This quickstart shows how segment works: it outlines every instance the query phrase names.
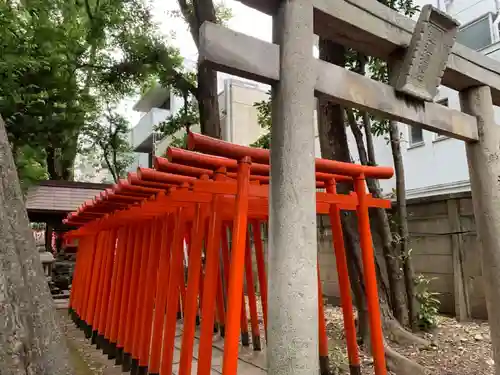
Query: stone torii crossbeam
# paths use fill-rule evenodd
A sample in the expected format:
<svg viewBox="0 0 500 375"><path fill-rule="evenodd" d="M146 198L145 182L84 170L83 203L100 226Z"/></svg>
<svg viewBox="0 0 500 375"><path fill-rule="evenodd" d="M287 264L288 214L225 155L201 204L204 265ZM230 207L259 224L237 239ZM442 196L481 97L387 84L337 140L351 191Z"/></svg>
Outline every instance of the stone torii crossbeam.
<svg viewBox="0 0 500 375"><path fill-rule="evenodd" d="M269 374L309 374L318 372L317 302L316 277L316 220L314 202L314 94L318 93L341 105L360 109L427 130L465 141L478 234L482 247L483 274L497 375L500 375L500 132L494 121L493 104L500 105L500 63L453 42L458 24L436 13L423 15L436 22L439 30L428 35L440 38L441 68L430 69L432 84L425 84L423 89L413 90L401 76L394 78L393 86L378 82L313 57L314 33L365 54L394 62L394 54L416 47L413 38L415 22L375 1L361 0L239 0L244 4L273 16L273 43L268 43L214 24L205 23L200 30L200 57L222 71L273 85L273 115L271 165L270 232L274 234L269 240L269 275L268 346ZM440 83L459 91L462 111L454 110L432 102L433 91ZM407 61L400 57L398 72L411 74ZM401 95L399 91L406 92L410 97Z"/></svg>

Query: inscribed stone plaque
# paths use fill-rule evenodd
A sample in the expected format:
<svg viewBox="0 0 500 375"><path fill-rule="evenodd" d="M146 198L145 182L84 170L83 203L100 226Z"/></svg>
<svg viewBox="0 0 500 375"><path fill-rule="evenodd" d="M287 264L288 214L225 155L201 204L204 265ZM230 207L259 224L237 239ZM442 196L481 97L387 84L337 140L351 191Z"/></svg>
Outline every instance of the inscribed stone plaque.
<svg viewBox="0 0 500 375"><path fill-rule="evenodd" d="M446 67L447 61L455 40L458 30L459 23L449 16L430 5L425 5L422 10L413 34L411 41L399 70L395 72L394 79L392 83L396 90L415 97L428 101L432 101L437 94L437 90Z"/></svg>

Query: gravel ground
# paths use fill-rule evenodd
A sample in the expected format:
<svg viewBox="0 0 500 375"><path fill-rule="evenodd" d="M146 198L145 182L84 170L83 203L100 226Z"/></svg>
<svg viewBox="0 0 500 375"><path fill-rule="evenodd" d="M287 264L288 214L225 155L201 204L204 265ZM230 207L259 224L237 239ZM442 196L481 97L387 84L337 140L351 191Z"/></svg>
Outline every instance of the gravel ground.
<svg viewBox="0 0 500 375"><path fill-rule="evenodd" d="M437 375L470 375L475 374L494 375L493 362L491 355L491 343L488 324L482 321L458 322L452 318L440 316L438 326L432 333L422 335L432 343L431 347L422 350L415 347L403 347L391 342L392 347L400 353L414 360L426 368L428 374ZM330 338L330 362L340 364L338 371L341 374L348 373L348 367L342 322L341 308L328 306L325 310L328 334ZM363 374L373 374L373 362L368 353L362 352L362 359Z"/></svg>
<svg viewBox="0 0 500 375"><path fill-rule="evenodd" d="M77 328L68 315L66 309L58 310L61 326L66 337L71 361L74 367L75 375L122 375L121 368L114 365L114 360L108 360L107 356L103 355L101 351L96 349L85 337L83 332Z"/></svg>
<svg viewBox="0 0 500 375"><path fill-rule="evenodd" d="M491 343L488 324L482 321L458 322L455 319L441 316L438 320L438 327L431 333L422 335L433 344L428 349L419 349L415 347L403 347L391 342L393 349L424 366L429 374L436 375L494 375L493 362L491 355ZM66 310L59 310L63 329L68 339L68 344L73 363L77 366L76 375L117 375L122 373L119 368L85 339L83 333L77 329L68 317ZM340 375L348 374L348 366L341 311L339 307L325 306L325 312L330 351L330 364L336 364L336 373ZM370 354L362 351L362 375L373 375L373 362ZM258 310L260 323L263 327L261 307L259 303ZM260 341L265 342L263 333Z"/></svg>

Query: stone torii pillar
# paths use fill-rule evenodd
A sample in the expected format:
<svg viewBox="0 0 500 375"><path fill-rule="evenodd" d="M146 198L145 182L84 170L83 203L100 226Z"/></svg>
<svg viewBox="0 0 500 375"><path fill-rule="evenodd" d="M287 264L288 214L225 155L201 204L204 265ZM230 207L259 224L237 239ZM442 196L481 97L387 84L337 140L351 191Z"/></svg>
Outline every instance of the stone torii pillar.
<svg viewBox="0 0 500 375"><path fill-rule="evenodd" d="M463 112L476 117L477 123L477 140L466 142L466 151L468 162L472 197L478 237L481 244L481 257L483 278L492 342L492 346L496 369L496 374L500 375L500 127L495 123L493 102L490 87L484 85L467 89L460 92L460 101ZM396 89L409 95L425 100L433 100L435 95L458 29L458 22L429 5L425 5L422 11L405 58L399 70L399 74L393 82Z"/></svg>
<svg viewBox="0 0 500 375"><path fill-rule="evenodd" d="M268 266L269 300L275 302L268 304L268 375L310 375L319 373L318 345L317 240L315 192L314 109L314 90L316 82L316 72L313 55L313 9L312 0L288 0L282 1L277 13L273 18L274 42L280 45L279 64L279 80L273 87L273 124L271 136L271 173L272 177L270 211Z"/></svg>
<svg viewBox="0 0 500 375"><path fill-rule="evenodd" d="M493 358L495 362L495 374L500 375L500 128L494 121L494 108L492 102L491 90L487 85L460 92L460 99L462 110L467 113L477 117L478 141L473 143L466 143L466 150L468 162L475 221L481 249L482 273L492 342Z"/></svg>
<svg viewBox="0 0 500 375"><path fill-rule="evenodd" d="M244 0L249 6L265 8L274 18L275 45L211 23L204 23L200 29L199 56L221 71L273 85L273 115L271 165L270 228L271 234L269 243L268 368L271 375L318 373L319 366L317 298L316 237L313 133L314 91L324 95L335 103L356 108L465 141L474 143L478 141L476 117L429 101L438 86L444 65L451 48L455 24L428 10L422 15L421 29L408 49L423 52L416 54L417 60L409 58L400 73L396 88L323 61L313 59L313 13L321 9L320 17L314 17L314 30L327 33L324 23L349 3L345 0ZM388 32L395 26L389 21ZM356 6L343 16L356 11ZM367 21L357 28L372 24ZM391 11L383 6L384 12Z"/></svg>

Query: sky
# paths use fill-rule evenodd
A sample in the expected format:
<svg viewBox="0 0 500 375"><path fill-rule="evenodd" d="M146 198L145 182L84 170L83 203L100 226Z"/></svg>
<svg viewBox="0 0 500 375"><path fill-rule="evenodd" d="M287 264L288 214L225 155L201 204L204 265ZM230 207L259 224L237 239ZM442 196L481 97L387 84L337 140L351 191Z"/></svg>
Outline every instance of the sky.
<svg viewBox="0 0 500 375"><path fill-rule="evenodd" d="M196 59L196 48L186 25L182 20L173 18L169 16L169 12L179 9L177 0L152 0L154 19L160 26L163 33L168 34L173 32L175 35L174 45L180 49L181 53L185 58L192 59ZM228 27L235 30L267 41L271 41L272 23L271 17L243 5L239 2L232 0L225 0L224 4L231 9L233 16L229 22Z"/></svg>
<svg viewBox="0 0 500 375"><path fill-rule="evenodd" d="M171 12L179 10L177 0L151 0L154 20L159 26L162 33L168 36L172 35L172 45L178 48L183 57L190 60L197 60L197 50L187 26L183 20L172 17ZM232 9L233 16L227 26L232 29L266 41L271 41L272 35L272 18L264 14L243 5L239 2L234 0L224 0L224 4L228 7ZM120 109L129 120L132 127L138 122L142 114L134 111L132 108L139 97L124 99Z"/></svg>
<svg viewBox="0 0 500 375"><path fill-rule="evenodd" d="M178 0L149 0L152 6L154 19L163 34L168 36L172 35L172 44L178 48L184 58L194 61L197 59L197 50L187 26L183 20L171 16L171 11L179 11ZM243 5L239 1L231 0L222 0L227 7L231 8L233 17L230 19L227 26L236 31L270 42L272 38L272 18L269 16ZM129 120L132 127L138 122L143 114L133 111L132 107L138 99L137 97L124 100L120 108ZM414 0L415 3L421 6L426 3L433 3L437 0ZM316 47L313 53L317 58L318 52Z"/></svg>

